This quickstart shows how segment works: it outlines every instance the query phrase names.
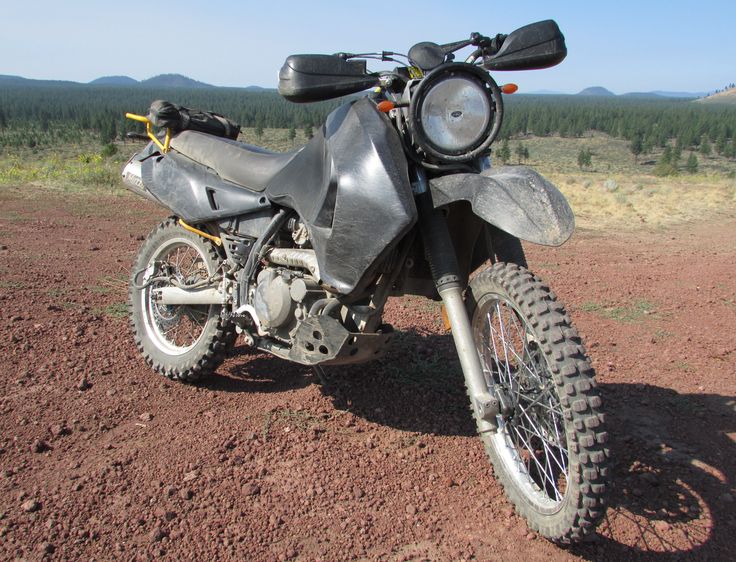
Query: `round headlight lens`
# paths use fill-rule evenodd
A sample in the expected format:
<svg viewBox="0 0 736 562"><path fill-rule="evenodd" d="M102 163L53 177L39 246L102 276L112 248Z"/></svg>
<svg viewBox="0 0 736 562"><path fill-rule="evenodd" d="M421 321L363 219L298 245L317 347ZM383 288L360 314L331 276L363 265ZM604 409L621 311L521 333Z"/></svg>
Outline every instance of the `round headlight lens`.
<svg viewBox="0 0 736 562"><path fill-rule="evenodd" d="M434 162L465 162L484 155L500 130L503 112L501 93L496 83L484 69L465 63L446 63L429 72L411 91L411 99L406 116L414 147L418 150L420 156Z"/></svg>
<svg viewBox="0 0 736 562"><path fill-rule="evenodd" d="M492 115L492 109L488 94L477 80L460 76L449 76L430 87L425 95L420 114L421 124L428 141L435 145L440 151L454 154L474 148L487 135Z"/></svg>

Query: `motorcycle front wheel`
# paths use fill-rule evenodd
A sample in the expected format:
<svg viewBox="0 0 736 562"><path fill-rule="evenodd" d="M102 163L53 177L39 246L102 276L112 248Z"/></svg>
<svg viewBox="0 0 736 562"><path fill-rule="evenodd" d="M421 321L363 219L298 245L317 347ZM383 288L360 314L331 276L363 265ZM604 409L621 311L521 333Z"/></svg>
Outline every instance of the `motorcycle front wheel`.
<svg viewBox="0 0 736 562"><path fill-rule="evenodd" d="M564 544L578 541L593 531L604 515L609 484L609 453L600 397L594 379L594 373L581 341L567 314L550 289L526 269L515 264L498 262L471 281L466 297L475 342L489 388L500 389L508 403L502 415L497 416L498 428L494 433L480 433L485 449L493 465L495 474L520 515L526 519L530 527L548 539Z"/></svg>

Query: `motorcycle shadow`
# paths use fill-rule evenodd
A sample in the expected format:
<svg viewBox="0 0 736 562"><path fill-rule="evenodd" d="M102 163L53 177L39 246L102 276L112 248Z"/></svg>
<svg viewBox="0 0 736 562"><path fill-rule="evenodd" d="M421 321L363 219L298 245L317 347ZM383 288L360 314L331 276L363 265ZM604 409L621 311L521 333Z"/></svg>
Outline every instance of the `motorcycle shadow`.
<svg viewBox="0 0 736 562"><path fill-rule="evenodd" d="M728 434L736 431L736 398L712 394L680 394L671 389L644 384L624 384L600 383L607 416L614 463L614 485L606 518L599 528L597 540L574 548L573 552L588 560L633 560L729 559L736 525L733 498L733 477L736 472L736 445Z"/></svg>
<svg viewBox="0 0 736 562"><path fill-rule="evenodd" d="M382 358L374 362L352 365L326 367L322 392L331 398L336 408L346 410L363 419L399 430L433 435L470 437L475 435L475 425L471 417L462 374L451 335L423 334L411 329L395 333L391 344Z"/></svg>
<svg viewBox="0 0 736 562"><path fill-rule="evenodd" d="M375 361L353 365L325 366L321 373L316 369L288 362L266 354L255 353L245 346L236 347L233 353L235 360L227 362L216 374L199 383L210 390L229 392L280 392L304 387L310 384L319 384L321 392L330 398L337 409L346 410L369 421L404 431L450 436L475 436L475 425L471 418L462 375L450 335L427 335L411 330L396 333L385 354Z"/></svg>
<svg viewBox="0 0 736 562"><path fill-rule="evenodd" d="M198 384L211 391L242 393L277 393L306 387L317 380L314 372L311 368L285 361L265 353L255 352L249 347L245 345L235 347L229 355L235 359L229 360L212 376L208 377Z"/></svg>

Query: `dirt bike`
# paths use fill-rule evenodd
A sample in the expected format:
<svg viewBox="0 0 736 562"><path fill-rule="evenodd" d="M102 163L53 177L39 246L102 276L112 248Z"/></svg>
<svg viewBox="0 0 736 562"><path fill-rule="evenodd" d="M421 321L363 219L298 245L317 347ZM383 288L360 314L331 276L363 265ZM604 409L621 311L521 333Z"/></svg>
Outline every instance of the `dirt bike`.
<svg viewBox="0 0 736 562"><path fill-rule="evenodd" d="M279 73L279 93L294 103L313 102L351 95L300 150L279 154L236 141L239 126L218 114L194 111L165 102L155 102L148 116L127 115L146 124L148 146L129 160L122 175L128 188L168 208L174 216L160 225L144 241L134 265L129 292L132 329L138 349L154 371L188 383L216 370L239 334L254 348L306 366L339 365L378 359L392 338L392 328L381 320L389 296L416 295L442 301L445 321L453 336L478 431L497 476L517 510L539 534L563 544L577 541L593 531L605 513L609 455L600 398L586 351L562 304L540 278L528 271L521 240L544 245L562 245L574 231L573 211L557 188L533 170L524 166L490 167L490 148L503 122L503 95L517 90L513 83L499 87L488 71L545 69L560 63L567 54L563 34L550 19L490 38L474 32L469 39L446 44L419 42L404 55L393 52L289 56ZM393 71L367 72L369 58L399 64ZM463 63L455 61L456 51L473 48Z"/></svg>

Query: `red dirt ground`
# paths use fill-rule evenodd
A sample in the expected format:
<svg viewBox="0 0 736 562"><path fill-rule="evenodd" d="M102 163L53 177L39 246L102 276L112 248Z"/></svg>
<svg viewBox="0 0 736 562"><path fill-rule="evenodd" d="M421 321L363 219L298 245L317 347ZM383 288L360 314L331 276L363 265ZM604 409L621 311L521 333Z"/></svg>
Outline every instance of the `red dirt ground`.
<svg viewBox="0 0 736 562"><path fill-rule="evenodd" d="M574 549L561 549L531 533L506 501L474 434L449 336L441 331L437 305L416 299L391 301L386 320L404 331L380 363L327 369L328 385L320 386L311 370L241 348L213 377L196 387L169 382L151 373L135 350L122 309L128 270L139 242L164 214L134 197L54 195L52 191L4 188L0 195L0 335L4 360L0 389L0 559L179 560L623 560L728 559L736 529L734 497L736 417L736 218L732 217L655 232L619 233L580 232L562 249L529 248L531 267L556 289L586 339L609 414L616 482L608 515L595 540Z"/></svg>

